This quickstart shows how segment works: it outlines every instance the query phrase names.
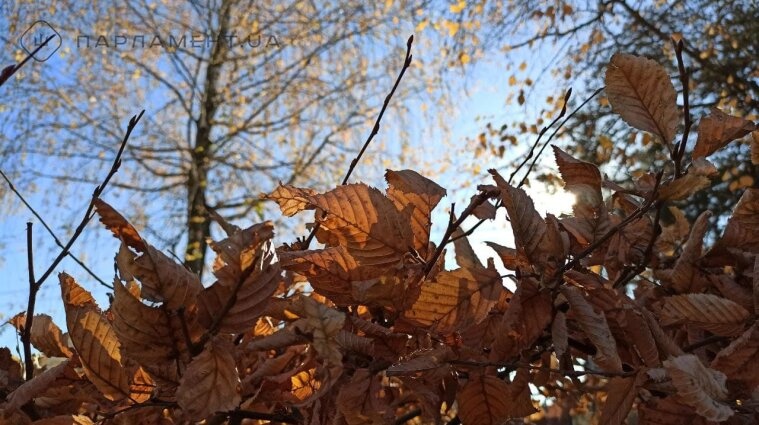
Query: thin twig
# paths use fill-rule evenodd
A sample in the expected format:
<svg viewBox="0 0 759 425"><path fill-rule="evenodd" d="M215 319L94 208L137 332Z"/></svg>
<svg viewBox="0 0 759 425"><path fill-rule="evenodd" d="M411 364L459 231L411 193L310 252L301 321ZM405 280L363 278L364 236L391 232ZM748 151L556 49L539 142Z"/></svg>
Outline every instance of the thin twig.
<svg viewBox="0 0 759 425"><path fill-rule="evenodd" d="M414 36L412 35L408 38L407 45L407 49L403 66L391 90L386 97L370 134L363 145L357 156L353 159L345 176L342 181L341 185L346 185L353 171L372 140L379 132L381 120L399 84L410 65L412 60L411 48L413 43ZM302 243L300 248L304 250L307 249L315 236L320 226L318 221L313 227L309 235Z"/></svg>
<svg viewBox="0 0 759 425"><path fill-rule="evenodd" d="M409 421L421 415L422 411L420 408L415 408L399 417L395 420L394 424L397 425L404 425Z"/></svg>
<svg viewBox="0 0 759 425"><path fill-rule="evenodd" d="M601 245L632 222L646 214L656 202L656 199L661 180L661 173L659 173L652 193L648 199L636 210L622 221L612 228L600 238L593 242L570 261L557 270L552 280L559 280L565 272L577 266L579 262L590 254Z"/></svg>
<svg viewBox="0 0 759 425"><path fill-rule="evenodd" d="M12 192L16 195L32 214L37 218L53 239L59 248L63 249L64 245L56 235L47 223L41 216L28 202L17 189L3 171L0 169L0 174L7 183ZM107 283L97 275L70 251L66 254L103 286L112 290L113 286Z"/></svg>
<svg viewBox="0 0 759 425"><path fill-rule="evenodd" d="M1 86L22 67L40 50L48 44L58 34L54 34L50 36L42 43L32 52L27 55L20 63L4 68L0 77L0 86Z"/></svg>
<svg viewBox="0 0 759 425"><path fill-rule="evenodd" d="M568 101L572 93L572 88L569 88L564 97L564 103L558 116L551 121L548 125L542 128L536 140L532 145L527 155L519 165L514 170L509 177L508 182L510 186L515 176L529 160L533 158L534 153L542 138L549 129L554 125L565 115ZM526 175L522 180L523 182L526 178Z"/></svg>
<svg viewBox="0 0 759 425"><path fill-rule="evenodd" d="M683 93L684 117L684 129L680 143L677 145L672 158L675 164L675 178L680 178L682 171L682 163L689 134L692 124L689 103L689 75L685 67L682 55L683 47L683 41L673 42L678 63L678 67Z"/></svg>
<svg viewBox="0 0 759 425"><path fill-rule="evenodd" d="M544 151L556 135L565 124L581 109L591 100L596 97L599 93L605 89L605 86L597 89L576 108L560 123L545 142L536 156L522 179L517 187L520 188L525 184L526 180Z"/></svg>
<svg viewBox="0 0 759 425"><path fill-rule="evenodd" d="M25 379L28 381L32 379L34 374L34 366L31 351L31 331L33 323L34 313L37 293L39 288L35 283L33 253L32 222L27 222L26 226L27 248L28 277L29 281L29 294L26 314L24 327L21 333L21 338L23 346L25 361Z"/></svg>
<svg viewBox="0 0 759 425"><path fill-rule="evenodd" d="M459 228L464 221L473 213L476 208L488 199L498 196L501 190L495 189L487 191L482 191L474 197L468 206L456 220L453 220L455 203L451 207L449 223L443 237L436 250L426 264L424 272L424 276L427 277L445 248L445 247L450 241L451 236L455 230Z"/></svg>
<svg viewBox="0 0 759 425"><path fill-rule="evenodd" d="M94 189L90 202L84 216L77 227L74 233L59 254L41 277L36 282L36 286L41 286L58 265L68 254L71 247L81 234L86 226L92 218L95 200L98 199L105 189L111 179L120 168L122 155L130 136L132 132L143 115L145 111L142 110L139 115L133 116L130 120L124 137L111 167L103 182Z"/></svg>

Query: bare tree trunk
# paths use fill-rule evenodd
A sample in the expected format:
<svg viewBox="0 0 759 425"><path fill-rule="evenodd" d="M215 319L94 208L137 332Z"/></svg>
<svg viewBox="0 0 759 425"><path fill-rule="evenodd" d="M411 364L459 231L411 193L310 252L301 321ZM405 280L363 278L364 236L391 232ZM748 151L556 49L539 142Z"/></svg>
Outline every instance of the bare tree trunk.
<svg viewBox="0 0 759 425"><path fill-rule="evenodd" d="M224 1L219 11L219 29L213 42L213 47L205 76L203 97L199 117L196 121L196 135L192 157L192 167L189 174L187 184L188 202L187 221L188 239L185 255L185 266L202 277L204 263L207 250L207 240L210 236L210 222L206 205L206 196L208 172L212 147L211 135L214 115L219 105L218 91L217 87L220 73L228 46L225 41L228 31L230 6L228 1Z"/></svg>

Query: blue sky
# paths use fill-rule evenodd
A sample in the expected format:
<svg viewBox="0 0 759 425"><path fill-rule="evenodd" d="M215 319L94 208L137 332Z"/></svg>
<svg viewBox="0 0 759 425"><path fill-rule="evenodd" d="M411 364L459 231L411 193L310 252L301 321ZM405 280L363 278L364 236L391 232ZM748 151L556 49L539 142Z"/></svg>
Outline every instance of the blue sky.
<svg viewBox="0 0 759 425"><path fill-rule="evenodd" d="M528 61L525 75L539 72L553 56L548 52L537 55L526 50L507 55L499 55L467 67L464 73L453 71L447 77L456 92L452 115L445 120L452 131L445 136L434 130L435 122L419 121L410 126L409 146L427 161L440 164L451 162L444 173L429 176L449 191L447 196L434 213L432 240L440 240L447 218L447 207L455 201L459 212L475 192L476 184L491 183L486 169L503 167L504 160L488 157L477 159L480 171L473 173L473 158L466 140L474 138L482 131L487 120L499 125L506 117L525 116L528 122L537 120L540 106L547 95L560 96L564 89L542 84L532 92L526 105L506 104L505 99L510 89L506 64ZM28 291L26 257L26 221L34 222L35 270L37 277L43 273L58 251L49 235L17 198L8 196L12 205L5 206L0 231L0 309L4 320L25 309ZM39 190L27 196L27 200L34 206L62 240L66 240L72 229L65 228L65 223L78 223L94 186L84 184L76 187L59 207L48 202L55 189L49 181L39 180ZM381 163L389 169L414 168L413 157L403 161L392 154L401 150L402 142L392 128L403 124L392 110L385 115L379 136L375 139L376 149L370 147L355 176L379 187L384 187L381 176L368 163ZM102 278L109 282L113 276L113 258L119 243L94 219L71 250ZM108 305L105 288L101 287L70 259L65 259L43 286L38 296L36 312L52 315L59 326L66 328L56 275L60 271L65 271L77 278L84 287L92 291L102 308ZM480 243L484 240L491 240L504 245L511 243L510 232L501 213L498 220L480 227L471 239L481 257L492 256L490 250ZM565 196L550 198L541 187L533 187L528 191L533 195L539 212L565 212L572 201ZM0 327L0 346L17 347L17 336L8 324ZM55 54L45 63L29 63L28 67L49 67L65 75L65 63ZM507 152L507 158L524 152L536 136L528 133L516 148ZM18 46L2 45L2 65L13 58ZM148 115L156 100L148 98L148 105L123 105L125 110L131 110L136 114L143 107ZM110 188L104 197L119 207L119 201L113 196L118 190ZM8 90L14 81L9 81L0 91L0 104L3 104L2 91ZM121 133L126 126L130 114L121 118ZM103 163L97 173L103 177L107 171L107 165ZM543 163L552 165L553 161L548 150ZM412 110L421 101L411 99L409 104ZM289 235L283 235L280 243L294 239ZM583 96L580 87L575 87L575 95ZM138 139L141 134L138 126L133 138ZM387 77L388 90L394 77ZM367 126L363 134L368 134L371 128ZM58 166L67 167L63 160ZM381 145L385 154L379 155ZM114 181L124 177L117 174ZM3 192L7 186L2 182Z"/></svg>

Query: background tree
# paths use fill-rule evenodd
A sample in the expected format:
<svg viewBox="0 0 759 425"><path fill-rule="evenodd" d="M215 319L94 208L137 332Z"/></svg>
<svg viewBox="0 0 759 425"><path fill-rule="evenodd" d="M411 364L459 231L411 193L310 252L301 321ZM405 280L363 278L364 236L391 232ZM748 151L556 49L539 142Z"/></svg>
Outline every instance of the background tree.
<svg viewBox="0 0 759 425"><path fill-rule="evenodd" d="M15 47L15 36L37 19L45 19L63 35L62 51L47 65L22 70L3 102L9 104L33 88L39 95L4 116L1 167L17 179L17 185L28 191L48 179L50 184L96 182L100 166L111 158L119 124L141 104L151 103L160 105L147 111L141 133L127 149L123 171L127 176L114 184L142 214L140 225L147 225L145 217L152 217L148 231L176 252L184 242L184 265L201 274L211 230L207 206L232 219L250 216L251 212L263 210L257 194L272 189L277 182L322 185L334 183L347 157L353 157L400 64L406 36L399 37L398 18L410 23L423 3L414 5L385 3L221 0L204 2L156 3L144 1L94 2L90 8L82 8L74 1L15 3L13 13L3 18L9 29L5 42ZM396 95L399 100L422 86L423 66L416 76L403 84Z"/></svg>
<svg viewBox="0 0 759 425"><path fill-rule="evenodd" d="M552 87L574 87L573 105L577 105L595 89L603 86L604 67L613 53L620 51L634 51L647 57L668 57L670 61L661 61L673 77L678 74L672 39L683 39L685 64L691 72L689 92L698 101L690 106L694 121L716 107L727 113L756 120L759 112L759 66L754 59L759 52L759 6L756 2L691 0L662 2L611 0L593 3L567 1L545 2L517 2L505 6L489 2L480 8L468 8L463 20L482 19L485 33L461 32L452 47L466 50L469 38L481 40L481 45L500 47L507 51L523 50L544 51L547 45L557 46L556 60L549 68L536 70L530 63L514 64L511 69L515 90L507 100L521 104L541 102L540 80L549 81ZM573 153L584 159L602 164L612 179L621 180L661 164L667 159L667 153L646 134L631 130L612 115L608 100L601 95L582 108L564 127L562 133L574 146ZM727 200L735 200L746 187L757 187L757 168L748 161L747 143L731 145L711 158L723 172L715 182L716 191L708 196L698 194L684 209L692 220L698 212L708 208L720 216L729 213ZM499 125L489 124L480 137L472 141L484 152L501 151L526 131L537 133L544 121L505 119ZM562 101L560 93L549 93L546 98L545 117L556 112ZM538 177L550 182L554 176L549 173ZM696 134L693 130L688 146L695 144ZM516 17L528 18L529 25ZM578 96L578 88L588 94Z"/></svg>

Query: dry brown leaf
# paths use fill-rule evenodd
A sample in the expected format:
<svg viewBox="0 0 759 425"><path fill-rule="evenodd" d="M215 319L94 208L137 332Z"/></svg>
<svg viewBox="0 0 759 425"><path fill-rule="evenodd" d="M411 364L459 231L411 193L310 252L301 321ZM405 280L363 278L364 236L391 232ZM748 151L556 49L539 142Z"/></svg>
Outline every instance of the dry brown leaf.
<svg viewBox="0 0 759 425"><path fill-rule="evenodd" d="M657 135L664 144L670 144L674 139L679 116L676 103L676 92L667 72L661 65L647 58L627 54L617 53L612 57L607 69L605 80L606 86L606 94L614 112L618 113L627 123L636 128Z"/></svg>
<svg viewBox="0 0 759 425"><path fill-rule="evenodd" d="M604 315L599 313L594 310L592 305L588 302L580 289L566 286L561 288L561 292L567 299L570 305L569 318L577 323L596 348L598 353L594 356L595 362L605 370L612 372L622 372L622 365L616 344Z"/></svg>
<svg viewBox="0 0 759 425"><path fill-rule="evenodd" d="M695 355L687 354L666 360L663 364L672 380L680 400L685 404L695 409L696 413L708 420L718 422L724 421L734 414L733 410L721 401L726 399L728 393L725 383L725 375L715 370L705 367Z"/></svg>
<svg viewBox="0 0 759 425"><path fill-rule="evenodd" d="M656 398L652 398L638 407L640 425L713 425L712 421L709 423L694 412L692 407L677 402L674 397L668 397L664 399Z"/></svg>
<svg viewBox="0 0 759 425"><path fill-rule="evenodd" d="M372 391L373 384L376 384L374 374L368 369L362 368L355 371L349 382L342 385L337 395L336 406L345 421L349 425L370 425L374 424L379 425L385 423L383 415L387 412L377 408L380 401L378 398L381 392Z"/></svg>
<svg viewBox="0 0 759 425"><path fill-rule="evenodd" d="M661 307L660 318L663 326L667 326L687 324L703 329L718 335L729 336L740 334L743 330L750 313L740 305L727 299L711 294L684 294L664 298Z"/></svg>
<svg viewBox="0 0 759 425"><path fill-rule="evenodd" d="M631 377L617 377L611 378L607 384L606 389L607 396L603 407L600 422L601 425L624 425L635 400L639 388L645 380L645 373L640 373Z"/></svg>
<svg viewBox="0 0 759 425"><path fill-rule="evenodd" d="M655 276L669 283L677 293L693 292L699 289L698 281L697 277L703 274L697 267L697 263L703 254L703 240L707 230L708 221L711 216L709 211L702 212L693 225L687 241L684 246L681 254L677 259L673 268L668 270L655 270Z"/></svg>
<svg viewBox="0 0 759 425"><path fill-rule="evenodd" d="M711 367L724 373L731 380L746 381L748 384L748 388L753 388L759 385L759 367L756 366L759 361L759 323L755 323L740 336L719 352L711 363Z"/></svg>
<svg viewBox="0 0 759 425"><path fill-rule="evenodd" d="M603 200L601 192L602 182L600 171L596 165L576 159L556 146L552 145L554 152L555 159L562 177L565 183L565 189L575 195L575 202L573 209L575 215L584 218L591 218L594 211L598 210L603 204Z"/></svg>
<svg viewBox="0 0 759 425"><path fill-rule="evenodd" d="M241 400L240 391L240 380L235 366L234 351L234 345L223 336L217 336L207 343L203 351L192 360L180 381L176 395L178 404L191 418L198 419L206 418L216 412L234 410L239 406Z"/></svg>
<svg viewBox="0 0 759 425"><path fill-rule="evenodd" d="M448 369L450 368L447 362L453 359L455 355L450 347L446 346L440 346L432 349L421 350L413 352L408 358L387 368L386 373L387 376L413 376L418 375L441 368Z"/></svg>
<svg viewBox="0 0 759 425"><path fill-rule="evenodd" d="M211 244L223 262L216 262L215 273L219 281L202 291L198 297L198 321L208 329L216 323L216 330L225 333L241 333L250 329L264 312L269 299L275 292L281 280L281 270L270 239L273 235L271 223L266 222L241 231L218 243ZM232 304L223 318L217 317L231 301Z"/></svg>
<svg viewBox="0 0 759 425"><path fill-rule="evenodd" d="M707 177L690 172L677 179L662 184L658 193L658 199L663 200L682 200L688 198L697 192L711 185L711 180Z"/></svg>
<svg viewBox="0 0 759 425"><path fill-rule="evenodd" d="M360 266L390 267L398 265L403 257L414 245L414 239L411 228L411 211L398 211L392 201L376 189L359 183L340 186L326 193L306 197L307 207L317 209L316 218L320 226L316 236L318 240L328 246L344 246Z"/></svg>
<svg viewBox="0 0 759 425"><path fill-rule="evenodd" d="M150 366L157 364L172 363L180 357L182 352L188 360L189 353L181 334L177 333L178 328L172 327L169 318L162 309L145 305L125 288L121 281L115 280L114 285L114 298L111 308L113 330L121 343L121 351L132 360L141 365Z"/></svg>
<svg viewBox="0 0 759 425"><path fill-rule="evenodd" d="M551 335L555 354L557 358L561 358L568 348L568 334L566 318L566 314L560 310L554 317L551 329Z"/></svg>
<svg viewBox="0 0 759 425"><path fill-rule="evenodd" d="M708 156L720 149L724 147L732 141L743 137L758 128L754 123L743 118L730 115L723 112L717 108L713 108L707 116L701 118L698 128L698 138L692 154L693 159Z"/></svg>
<svg viewBox="0 0 759 425"><path fill-rule="evenodd" d="M293 186L280 184L271 194L261 194L261 198L274 200L279 206L283 214L290 217L303 210L312 208L310 204L310 197L318 193L311 189L298 188Z"/></svg>
<svg viewBox="0 0 759 425"><path fill-rule="evenodd" d="M488 267L462 268L451 271L444 271L437 274L433 281L426 282L422 285L419 297L410 309L404 311L404 318L414 325L425 328L429 328L441 333L449 333L475 323L479 323L486 318L490 310L498 300L503 289L500 274L491 262Z"/></svg>
<svg viewBox="0 0 759 425"><path fill-rule="evenodd" d="M279 257L282 268L296 272L306 277L314 289L338 305L349 305L355 302L351 294L353 283L378 278L388 271L384 267L361 267L342 245L321 250L282 252Z"/></svg>
<svg viewBox="0 0 759 425"><path fill-rule="evenodd" d="M78 285L71 276L61 272L59 276L65 309L68 332L73 345L76 350L88 378L108 400L121 400L130 394L130 386L129 377L121 363L120 343L111 324L101 313L90 294Z"/></svg>
<svg viewBox="0 0 759 425"><path fill-rule="evenodd" d="M414 237L414 247L420 254L422 258L427 258L431 224L431 212L446 194L446 190L430 180L411 170L404 170L398 171L386 170L385 178L389 186L387 190L387 196L394 204L397 209L405 216L403 211L412 206L411 219L411 227Z"/></svg>
<svg viewBox="0 0 759 425"><path fill-rule="evenodd" d="M452 233L451 237L453 241L456 262L459 267L472 269L477 268L485 268L476 254L467 237L464 237L464 232L459 228Z"/></svg>
<svg viewBox="0 0 759 425"><path fill-rule="evenodd" d="M64 341L64 337L59 327L53 321L49 315L39 314L34 316L31 335L31 342L34 347L48 357L65 357L70 358L72 354L71 350ZM10 319L9 321L19 332L23 329L26 319L26 314L22 312Z"/></svg>
<svg viewBox="0 0 759 425"><path fill-rule="evenodd" d="M521 189L515 188L510 185L494 170L489 170L501 192L500 196L510 219L516 247L518 252L538 266L544 261L541 254L540 244L546 231L546 224L535 209L533 202L527 194Z"/></svg>
<svg viewBox="0 0 759 425"><path fill-rule="evenodd" d="M722 251L728 251L732 249L738 249L748 251L752 253L759 253L759 189L751 188L747 188L734 208L733 212L726 226L722 236L707 255L712 256L718 254Z"/></svg>
<svg viewBox="0 0 759 425"><path fill-rule="evenodd" d="M544 329L551 323L553 307L550 294L540 288L537 281L530 279L522 279L517 283L517 288L499 325L490 358L493 361L501 361L509 359L517 355L523 350L531 346L542 334Z"/></svg>
<svg viewBox="0 0 759 425"><path fill-rule="evenodd" d="M759 165L759 130L751 132L752 137L751 142L751 161L753 165Z"/></svg>
<svg viewBox="0 0 759 425"><path fill-rule="evenodd" d="M54 382L61 377L67 372L71 373L74 369L69 360L66 360L58 365L44 371L36 376L31 380L25 382L8 395L7 399L10 406L16 408L20 408L28 402L32 400L48 389L54 386Z"/></svg>
<svg viewBox="0 0 759 425"><path fill-rule="evenodd" d="M302 318L295 322L293 325L300 333L311 335L311 343L319 356L327 362L333 365L342 365L342 354L335 339L339 332L343 327L345 320L345 314L336 310L332 309L310 297L305 297L301 296L294 301L289 310L297 314Z"/></svg>
<svg viewBox="0 0 759 425"><path fill-rule="evenodd" d="M100 221L104 224L106 228L112 232L116 238L120 239L123 243L141 253L146 251L146 244L142 239L136 230L124 217L108 204L100 199L94 200L95 210L100 217Z"/></svg>
<svg viewBox="0 0 759 425"><path fill-rule="evenodd" d="M505 423L507 419L527 416L535 411L528 394L527 399L517 396L524 393L515 389L513 384L509 384L495 376L480 374L470 374L469 380L459 392L456 398L459 409L458 413L463 424L498 425Z"/></svg>
<svg viewBox="0 0 759 425"><path fill-rule="evenodd" d="M148 244L146 252L129 263L128 269L129 273L139 279L141 286L141 296L150 301L163 303L166 308L173 311L183 308L189 308L195 304L197 295L203 288L197 275L189 271L183 266Z"/></svg>

